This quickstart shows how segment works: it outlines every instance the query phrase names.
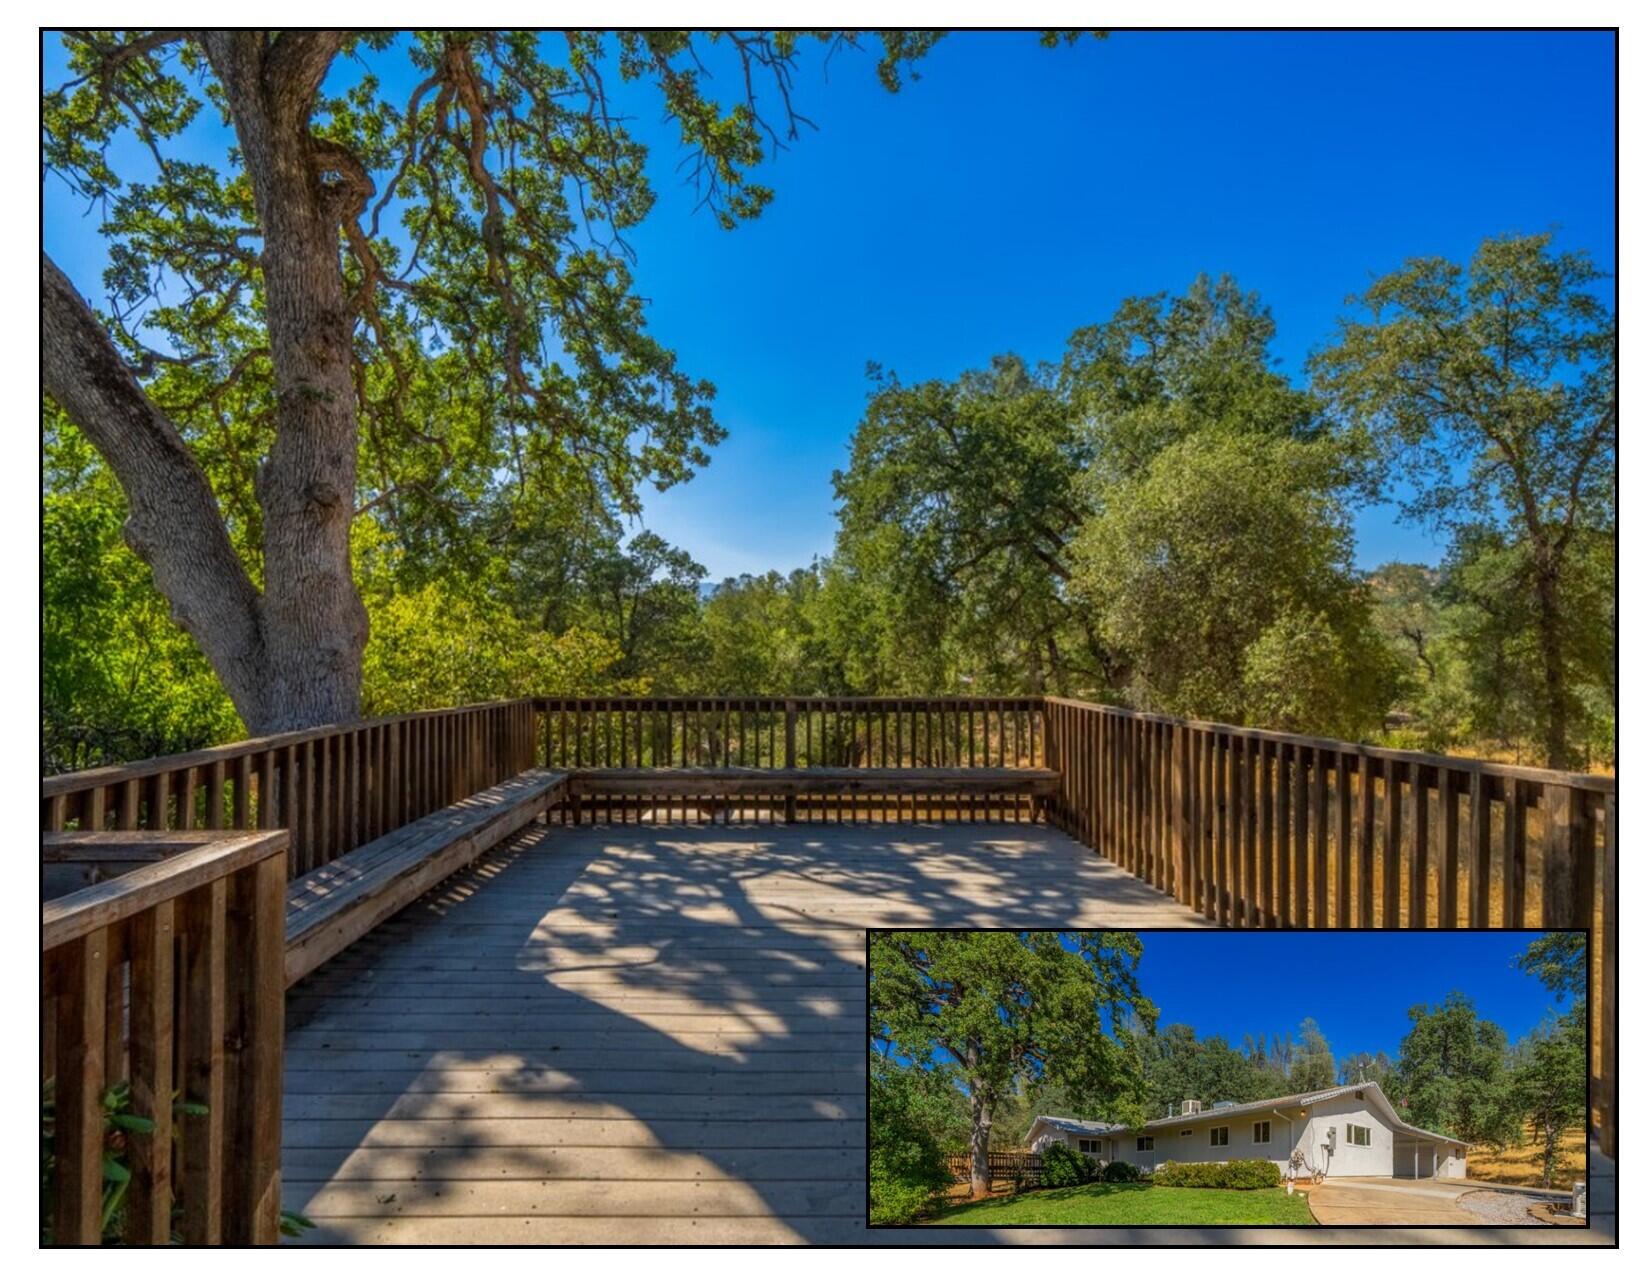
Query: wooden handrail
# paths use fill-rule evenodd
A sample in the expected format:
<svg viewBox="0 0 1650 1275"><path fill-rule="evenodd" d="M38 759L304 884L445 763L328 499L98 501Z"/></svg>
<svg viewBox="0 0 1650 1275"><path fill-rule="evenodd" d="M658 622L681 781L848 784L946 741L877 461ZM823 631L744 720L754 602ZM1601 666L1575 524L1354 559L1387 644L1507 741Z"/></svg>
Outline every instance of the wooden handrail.
<svg viewBox="0 0 1650 1275"><path fill-rule="evenodd" d="M1398 749L1332 739L1160 714L1068 698L1048 696L1046 703L1103 713L1137 721L1216 732L1235 737L1263 740L1363 757L1442 768L1465 774L1477 773L1541 784L1557 783L1594 792L1615 793L1616 777L1538 768L1457 755Z"/></svg>
<svg viewBox="0 0 1650 1275"><path fill-rule="evenodd" d="M196 846L175 836L154 838L142 833L54 833L42 835L43 849L52 849L54 858L72 854L77 849L97 850L122 847L138 852L159 852L165 858L42 904L41 928L42 952L49 951L96 930L116 925L146 910L275 855L284 856L290 839L284 830L237 835L233 833L199 834Z"/></svg>
<svg viewBox="0 0 1650 1275"><path fill-rule="evenodd" d="M523 700L503 700L453 706L332 724L266 736L255 737L198 750L43 777L41 783L42 798L67 794L189 768L202 768L281 748L324 739L366 728L380 728L432 720L457 713L470 713L522 704Z"/></svg>
<svg viewBox="0 0 1650 1275"><path fill-rule="evenodd" d="M51 1238L57 1244L98 1245L104 1238L106 1095L126 1085L130 1115L150 1122L150 1132L122 1132L130 1179L123 1206L123 1238L130 1244L165 1245L178 1233L187 1244L272 1244L278 1240L284 1007L284 900L288 833L279 830L252 834L222 833L192 845L175 833L154 838L138 833L53 834L56 850L106 853L124 839L131 859L158 853L162 859L42 905L42 1084L52 1099Z"/></svg>
<svg viewBox="0 0 1650 1275"><path fill-rule="evenodd" d="M370 841L525 770L534 765L533 702L521 699L400 715L246 740L216 748L46 778L41 785L42 831L146 831L155 833L286 828L292 836L287 871L294 879Z"/></svg>

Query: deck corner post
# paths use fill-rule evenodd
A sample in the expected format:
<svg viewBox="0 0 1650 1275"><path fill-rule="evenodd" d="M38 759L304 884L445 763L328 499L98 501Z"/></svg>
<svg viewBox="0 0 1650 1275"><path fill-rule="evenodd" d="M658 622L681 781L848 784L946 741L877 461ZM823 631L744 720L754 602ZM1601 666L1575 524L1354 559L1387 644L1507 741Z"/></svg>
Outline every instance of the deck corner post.
<svg viewBox="0 0 1650 1275"><path fill-rule="evenodd" d="M794 770L796 766L796 732L797 712L796 701L788 698L785 702L785 752L784 765L786 770ZM796 820L796 798L794 792L786 794L784 818L787 824L794 824Z"/></svg>

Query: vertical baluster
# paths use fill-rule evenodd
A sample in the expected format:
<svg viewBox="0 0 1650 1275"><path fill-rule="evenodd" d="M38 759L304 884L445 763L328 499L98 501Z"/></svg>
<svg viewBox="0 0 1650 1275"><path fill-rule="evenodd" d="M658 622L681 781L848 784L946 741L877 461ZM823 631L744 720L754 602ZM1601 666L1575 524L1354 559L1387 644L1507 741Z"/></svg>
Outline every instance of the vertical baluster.
<svg viewBox="0 0 1650 1275"><path fill-rule="evenodd" d="M231 1244L274 1244L279 1234L282 1071L284 1028L284 862L281 856L270 856L236 873L230 880L227 900L229 929L236 937L237 960L233 964L234 977L226 983L225 1090L229 1120L223 1240Z"/></svg>
<svg viewBox="0 0 1650 1275"><path fill-rule="evenodd" d="M1291 923L1293 893L1289 830L1289 758L1290 746L1279 740L1276 745L1276 769L1274 793L1274 833L1278 924L1285 927Z"/></svg>
<svg viewBox="0 0 1650 1275"><path fill-rule="evenodd" d="M1401 857L1403 824L1402 771L1400 764L1393 759L1385 762L1385 780L1386 790L1382 896L1382 928L1398 928L1400 924L1401 892Z"/></svg>
<svg viewBox="0 0 1650 1275"><path fill-rule="evenodd" d="M1292 923L1300 929L1309 924L1309 892L1308 865L1310 854L1308 841L1309 819L1309 785L1308 776L1313 750L1303 745L1296 745L1293 750L1293 809L1294 825L1292 834L1294 859Z"/></svg>
<svg viewBox="0 0 1650 1275"><path fill-rule="evenodd" d="M1376 851L1375 813L1374 760L1365 754L1360 758L1359 773L1359 925L1364 928L1374 928L1374 882Z"/></svg>
<svg viewBox="0 0 1650 1275"><path fill-rule="evenodd" d="M225 925L227 882L221 878L185 896L182 909L186 956L180 984L183 989L185 1020L181 1043L183 1054L181 1089L185 1100L206 1110L186 1117L181 1124L179 1194L184 1207L182 1233L185 1244L219 1244L223 1231L222 1185L224 1165L223 1133L226 1123L223 1056L225 1024Z"/></svg>
<svg viewBox="0 0 1650 1275"><path fill-rule="evenodd" d="M131 779L121 783L119 804L117 816L117 830L132 831L139 827L141 780Z"/></svg>
<svg viewBox="0 0 1650 1275"><path fill-rule="evenodd" d="M1280 747L1274 742L1262 741L1258 750L1258 791L1257 795L1258 817L1258 903L1261 915L1260 924L1275 929L1280 923L1274 892L1276 887L1275 870L1277 855L1276 798L1274 784L1275 761Z"/></svg>
<svg viewBox="0 0 1650 1275"><path fill-rule="evenodd" d="M55 1121L54 1142L58 1167L53 1225L53 1241L66 1245L98 1245L101 1239L101 1222L105 1012L110 936L106 930L97 930L60 948L56 957L61 977L57 1006L55 1058L57 1078L54 1087Z"/></svg>
<svg viewBox="0 0 1650 1275"><path fill-rule="evenodd" d="M226 763L222 759L211 764L207 795L207 828L214 830L225 828Z"/></svg>
<svg viewBox="0 0 1650 1275"><path fill-rule="evenodd" d="M1439 928L1452 929L1458 927L1460 858L1459 835L1459 795L1454 771L1440 765L1437 772L1441 834L1439 913Z"/></svg>
<svg viewBox="0 0 1650 1275"><path fill-rule="evenodd" d="M1237 893L1232 924L1252 929L1257 923L1257 880L1255 839L1257 827L1255 804L1256 779L1255 766L1256 741L1248 736L1235 736L1234 743L1237 757L1235 802L1236 816L1234 831L1236 866L1234 881Z"/></svg>
<svg viewBox="0 0 1650 1275"><path fill-rule="evenodd" d="M1490 779L1478 770L1471 773L1469 784L1469 926L1486 929L1490 925L1492 875L1491 792Z"/></svg>
<svg viewBox="0 0 1650 1275"><path fill-rule="evenodd" d="M129 1139L131 1182L126 1199L126 1242L139 1245L163 1245L170 1242L172 1218L171 1160L174 1077L174 904L168 899L137 915L130 924L130 1088L132 1114L152 1121L153 1129L147 1136Z"/></svg>
<svg viewBox="0 0 1650 1275"><path fill-rule="evenodd" d="M1502 871L1503 904L1502 927L1518 928L1523 927L1526 909L1525 893L1527 862L1526 837L1526 815L1528 804L1525 782L1506 778L1503 782L1504 808Z"/></svg>
<svg viewBox="0 0 1650 1275"><path fill-rule="evenodd" d="M1349 757L1344 751L1337 751L1335 761L1336 780L1335 784L1337 821L1336 840L1336 878L1335 903L1336 925L1341 928L1348 928L1354 925L1351 888L1353 853L1352 849L1353 835L1352 829L1353 805L1351 786L1352 769Z"/></svg>
<svg viewBox="0 0 1650 1275"><path fill-rule="evenodd" d="M244 830L252 826L252 776L254 772L254 757L248 753L236 758L235 777L233 783L233 805L230 827Z"/></svg>
<svg viewBox="0 0 1650 1275"><path fill-rule="evenodd" d="M143 827L156 831L165 831L171 827L171 773L166 771L162 771L150 777L146 817Z"/></svg>
<svg viewBox="0 0 1650 1275"><path fill-rule="evenodd" d="M1408 846L1408 908L1407 923L1410 928L1427 928L1427 898L1430 872L1429 857L1429 825L1428 792L1425 773L1420 762L1412 762L1408 768L1411 801Z"/></svg>

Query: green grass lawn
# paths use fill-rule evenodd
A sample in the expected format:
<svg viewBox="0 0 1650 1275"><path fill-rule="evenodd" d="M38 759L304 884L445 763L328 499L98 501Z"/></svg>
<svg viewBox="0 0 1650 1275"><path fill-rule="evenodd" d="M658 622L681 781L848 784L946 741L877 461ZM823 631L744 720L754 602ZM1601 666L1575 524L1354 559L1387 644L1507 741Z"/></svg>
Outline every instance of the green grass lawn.
<svg viewBox="0 0 1650 1275"><path fill-rule="evenodd" d="M976 1202L946 1208L935 1222L940 1225L1014 1226L1019 1225L1119 1225L1138 1226L1315 1225L1303 1195L1288 1196L1282 1188L1247 1191L1099 1183L1078 1187L1027 1192L1017 1196Z"/></svg>

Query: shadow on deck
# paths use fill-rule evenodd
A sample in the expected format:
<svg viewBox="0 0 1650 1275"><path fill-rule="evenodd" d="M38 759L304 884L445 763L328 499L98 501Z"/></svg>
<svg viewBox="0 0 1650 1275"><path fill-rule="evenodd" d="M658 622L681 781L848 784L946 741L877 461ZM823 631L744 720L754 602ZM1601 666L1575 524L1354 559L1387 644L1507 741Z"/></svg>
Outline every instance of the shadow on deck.
<svg viewBox="0 0 1650 1275"><path fill-rule="evenodd" d="M1297 1233L1126 1230L1046 1232L870 1231L865 1228L865 927L874 926L1065 928L1203 926L1203 919L1051 828L1015 825L715 827L631 825L580 829L536 826L384 925L290 993L283 1164L285 1204L317 1222L314 1240L338 1243L725 1243L1286 1242Z"/></svg>

